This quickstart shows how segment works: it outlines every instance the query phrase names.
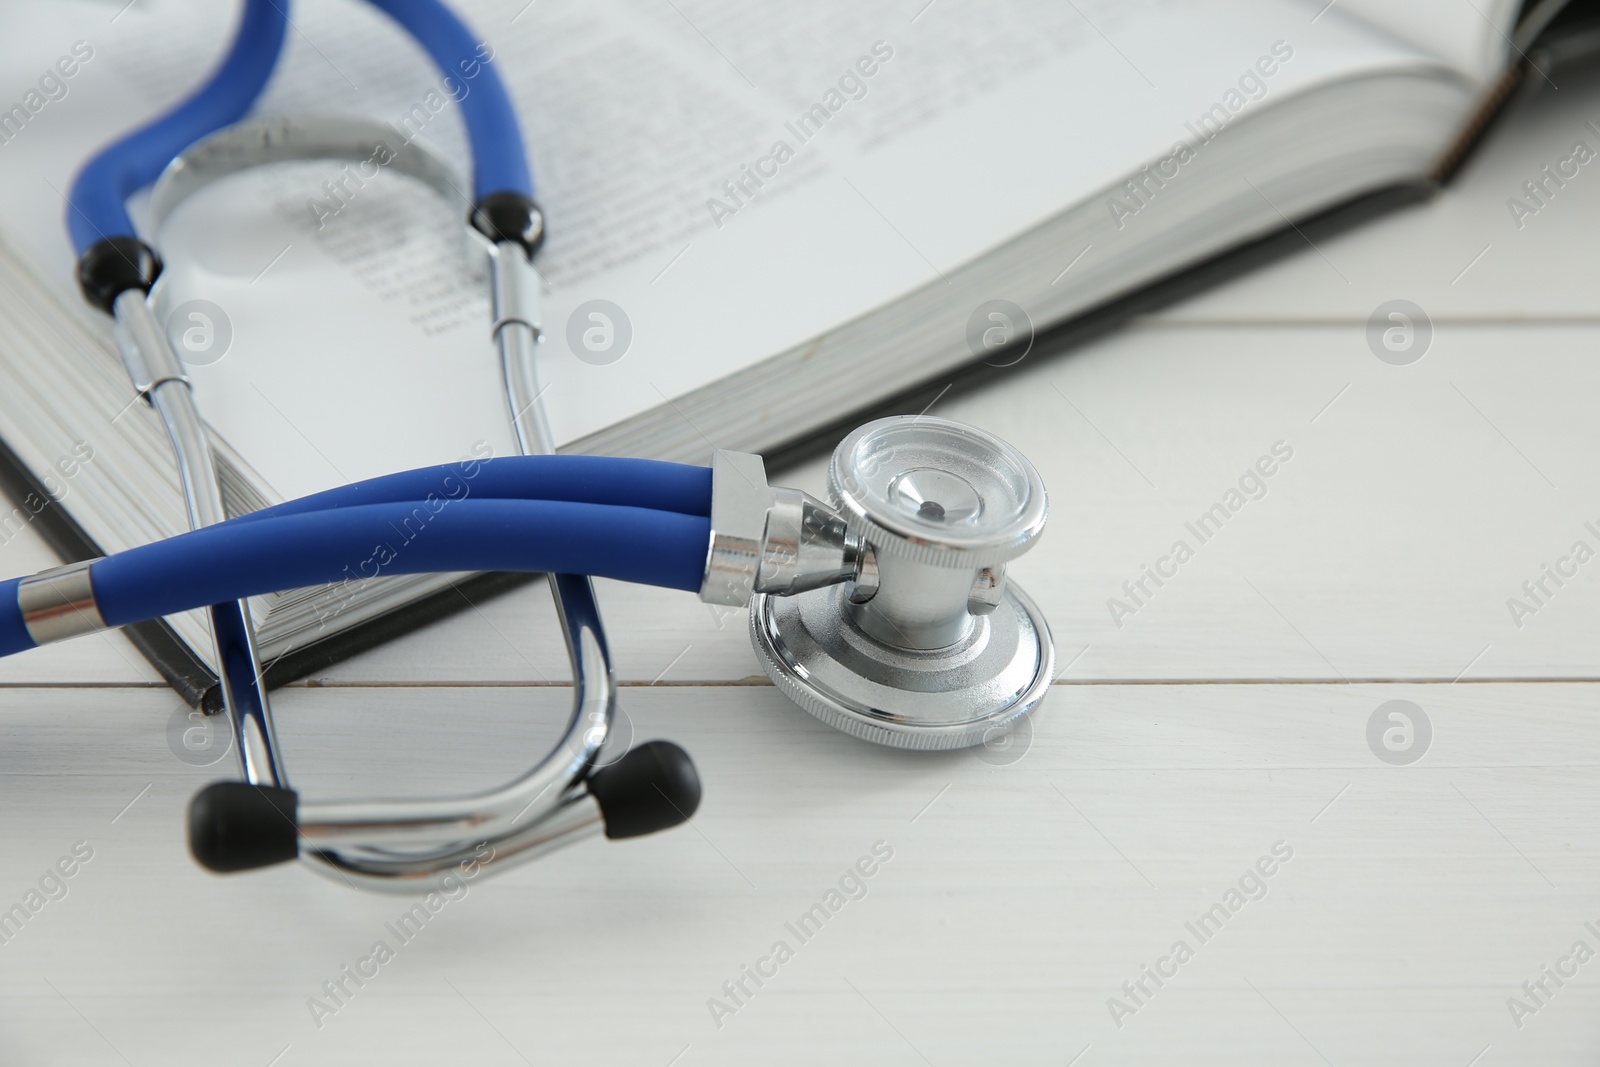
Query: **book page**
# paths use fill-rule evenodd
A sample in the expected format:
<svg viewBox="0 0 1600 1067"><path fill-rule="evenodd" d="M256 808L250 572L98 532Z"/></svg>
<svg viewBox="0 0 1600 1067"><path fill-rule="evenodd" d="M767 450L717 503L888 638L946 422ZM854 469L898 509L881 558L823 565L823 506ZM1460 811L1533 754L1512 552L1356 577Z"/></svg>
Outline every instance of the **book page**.
<svg viewBox="0 0 1600 1067"><path fill-rule="evenodd" d="M518 104L550 233L538 265L549 283L542 371L557 439L574 440L759 362L921 286L1166 155L1209 115L1272 107L1334 80L1399 69L1428 70L1438 62L1340 12L1293 0L1080 0L1075 4L986 0L751 5L733 0L475 1L461 7L488 45ZM279 495L292 496L386 471L513 449L487 319L482 266L470 257L454 211L415 184L386 173L355 183L339 164L301 163L219 183L187 203L157 238L168 266L158 297L175 339L193 323L182 310L201 299L222 310L230 336L224 353L206 352L190 368L206 415ZM78 1L28 15L0 48L0 99L22 99L36 75L80 40L94 48L63 99L51 102L0 148L0 224L19 237L70 298L71 253L59 220L73 170L100 142L167 105L199 80L226 44L234 12L172 0L143 0L133 7ZM443 80L394 26L355 0L296 6L288 47L259 113L335 112L371 115L451 158L465 177L469 164L452 94L471 91L470 80ZM773 382L771 404L782 406L785 383ZM692 426L714 443L716 425ZM1081 250L1062 249L1062 268Z"/></svg>
<svg viewBox="0 0 1600 1067"><path fill-rule="evenodd" d="M1336 0L1339 8L1445 62L1480 85L1488 85L1516 58L1511 39L1523 0L1408 0L1404 4L1388 0Z"/></svg>

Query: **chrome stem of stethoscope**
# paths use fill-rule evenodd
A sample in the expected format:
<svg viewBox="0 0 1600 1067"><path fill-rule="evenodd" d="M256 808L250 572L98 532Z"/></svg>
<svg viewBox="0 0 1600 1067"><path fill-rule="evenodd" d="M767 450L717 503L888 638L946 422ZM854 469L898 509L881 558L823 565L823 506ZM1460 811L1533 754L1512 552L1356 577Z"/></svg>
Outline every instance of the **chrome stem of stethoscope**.
<svg viewBox="0 0 1600 1067"><path fill-rule="evenodd" d="M152 298L135 289L119 294L113 307L117 345L135 391L154 407L166 429L176 461L189 523L195 530L227 519L213 452L182 365L153 311ZM247 602L239 601L211 606L209 611L221 696L234 734L242 778L253 785L289 788L280 760Z"/></svg>
<svg viewBox="0 0 1600 1067"><path fill-rule="evenodd" d="M594 600L570 595L561 598L561 620L574 666L575 684L573 714L557 748L532 770L506 786L487 793L457 798L387 801L301 802L298 820L300 840L313 850L364 844L385 846L445 844L470 839L476 843L508 831L518 831L560 805L568 792L595 764L608 735L615 694L603 633Z"/></svg>

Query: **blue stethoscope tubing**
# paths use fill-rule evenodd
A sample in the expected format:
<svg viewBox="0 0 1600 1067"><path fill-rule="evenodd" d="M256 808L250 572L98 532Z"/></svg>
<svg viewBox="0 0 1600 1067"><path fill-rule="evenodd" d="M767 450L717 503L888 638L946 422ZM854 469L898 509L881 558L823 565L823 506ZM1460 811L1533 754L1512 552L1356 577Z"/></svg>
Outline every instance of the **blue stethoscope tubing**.
<svg viewBox="0 0 1600 1067"><path fill-rule="evenodd" d="M700 589L710 528L710 469L638 459L583 456L509 456L475 462L469 479L460 463L409 471L351 484L103 558L88 569L103 623L116 627L282 589L310 587L370 575L357 568L376 557L381 574L494 570L593 575L692 591ZM138 237L125 203L193 143L244 117L264 89L279 57L288 27L288 0L246 0L230 50L208 80L170 111L108 145L85 163L72 184L67 215L68 230L80 256L101 245L113 257ZM516 114L503 84L473 33L440 0L368 0L406 30L445 72L473 70L475 90L459 101L472 153L474 194L480 206L500 195L532 199L532 182ZM16 579L0 582L0 657L36 647L19 607Z"/></svg>
<svg viewBox="0 0 1600 1067"><path fill-rule="evenodd" d="M276 64L287 28L286 0L247 0L232 47L211 77L174 109L116 140L87 161L75 177L68 196L67 228L79 256L104 239L135 235L135 228L125 206L127 199L154 181L169 162L196 140L240 119L256 101Z"/></svg>
<svg viewBox="0 0 1600 1067"><path fill-rule="evenodd" d="M707 468L649 460L591 456L514 456L481 461L475 476L465 482L459 463L419 469L352 484L109 556L91 564L90 577L104 624L115 627L283 589L313 587L364 576L358 565L379 555L378 571L388 575L465 571L583 574L688 591L701 588L710 529L711 471ZM18 578L0 582L0 657L35 647L17 602Z"/></svg>

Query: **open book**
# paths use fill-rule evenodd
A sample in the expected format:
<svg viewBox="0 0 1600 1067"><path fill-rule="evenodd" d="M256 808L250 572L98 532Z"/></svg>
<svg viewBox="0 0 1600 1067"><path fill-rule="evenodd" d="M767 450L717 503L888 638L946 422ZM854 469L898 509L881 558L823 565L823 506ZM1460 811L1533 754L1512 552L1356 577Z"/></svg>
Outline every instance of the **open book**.
<svg viewBox="0 0 1600 1067"><path fill-rule="evenodd" d="M778 5L726 0L457 0L514 93L550 234L538 264L548 286L542 373L556 436L567 449L704 462L713 446L770 453L976 364L1014 363L1039 332L1089 317L1333 209L1428 189L1474 139L1563 2L1502 0L1225 0L826 0ZM230 510L241 511L388 471L515 450L488 328L483 265L471 258L460 218L423 188L374 166L306 162L261 170L204 191L153 237L168 264L156 297L216 438ZM77 298L62 218L72 171L95 147L187 93L225 48L236 13L222 5L72 2L10 12L0 48L0 255L0 431L15 510L0 517L0 546L33 521L70 557L116 551L186 527L172 462L158 420L135 397L113 352L109 322ZM454 100L474 90L470 75L441 76L383 16L353 0L297 5L289 44L259 113L356 113L388 121L399 143L421 140L467 167ZM283 681L466 602L451 592L460 575L381 578L351 590L294 590L254 604L272 681ZM140 629L134 638L191 700L207 688L205 621L198 615Z"/></svg>

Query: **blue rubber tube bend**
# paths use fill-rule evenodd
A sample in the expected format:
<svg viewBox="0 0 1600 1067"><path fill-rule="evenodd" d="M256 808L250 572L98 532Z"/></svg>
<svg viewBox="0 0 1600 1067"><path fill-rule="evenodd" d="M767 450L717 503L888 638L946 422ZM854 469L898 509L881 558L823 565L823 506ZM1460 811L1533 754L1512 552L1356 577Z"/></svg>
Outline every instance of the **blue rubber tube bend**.
<svg viewBox="0 0 1600 1067"><path fill-rule="evenodd" d="M279 57L287 28L289 0L246 0L231 49L209 79L175 108L106 146L86 163L75 177L68 197L67 228L78 255L106 238L137 236L125 206L128 198L154 181L169 162L196 141L244 117L260 95Z"/></svg>
<svg viewBox="0 0 1600 1067"><path fill-rule="evenodd" d="M410 34L425 49L446 79L446 91L459 103L474 162L474 198L479 201L496 192L515 192L531 198L535 192L515 108L493 64L493 48L473 33L441 0L369 0Z"/></svg>
<svg viewBox="0 0 1600 1067"><path fill-rule="evenodd" d="M242 118L259 98L278 60L285 39L290 0L247 0L229 52L208 80L172 110L124 135L91 158L75 176L68 198L67 227L78 255L106 238L138 236L125 206L128 198L154 181L169 162L195 142ZM506 190L533 197L532 179L514 106L493 64L493 50L438 0L369 0L417 40L446 78L446 90L459 104L472 151L475 199Z"/></svg>

